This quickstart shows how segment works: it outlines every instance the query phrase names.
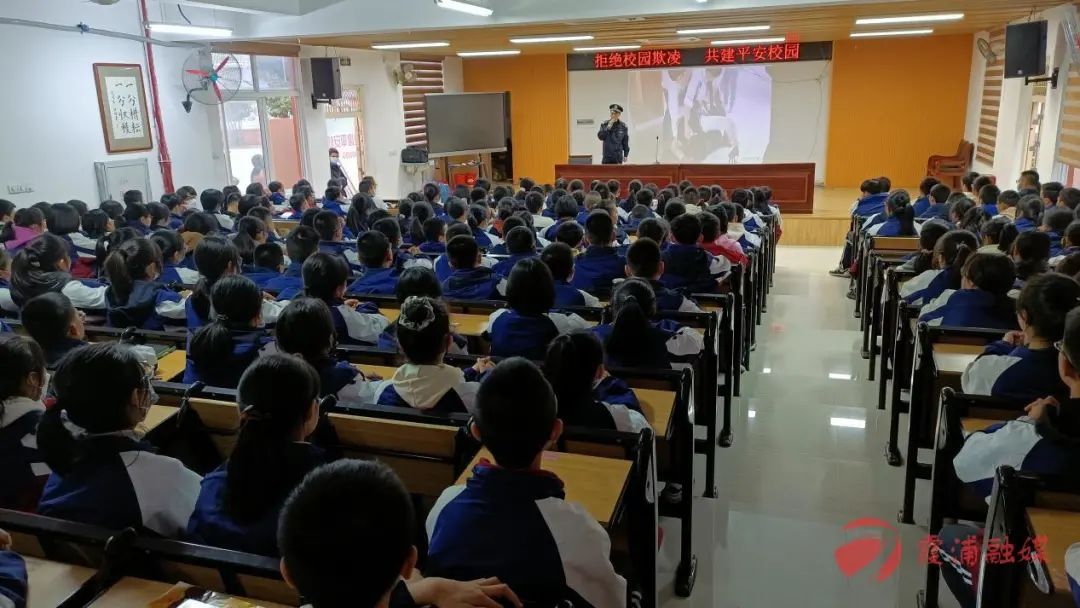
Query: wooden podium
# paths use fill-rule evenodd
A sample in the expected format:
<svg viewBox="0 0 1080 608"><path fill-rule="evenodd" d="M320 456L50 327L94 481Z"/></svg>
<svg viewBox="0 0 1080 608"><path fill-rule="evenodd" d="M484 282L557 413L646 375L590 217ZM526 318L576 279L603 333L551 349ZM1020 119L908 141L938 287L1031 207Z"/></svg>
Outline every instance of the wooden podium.
<svg viewBox="0 0 1080 608"><path fill-rule="evenodd" d="M619 181L624 193L630 180L637 179L645 183L654 183L661 187L687 179L696 185L720 185L728 191L756 186L769 186L773 192L773 202L778 204L784 214L813 214L815 163L784 163L780 164L742 164L736 165L714 164L586 165L555 165L555 176L567 179L581 179L587 183L595 179L607 181L613 179Z"/></svg>

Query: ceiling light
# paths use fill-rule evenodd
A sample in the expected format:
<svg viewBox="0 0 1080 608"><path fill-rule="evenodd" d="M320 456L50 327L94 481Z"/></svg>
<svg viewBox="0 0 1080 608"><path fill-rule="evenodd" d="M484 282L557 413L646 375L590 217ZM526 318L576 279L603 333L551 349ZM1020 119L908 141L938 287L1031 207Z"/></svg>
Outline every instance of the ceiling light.
<svg viewBox="0 0 1080 608"><path fill-rule="evenodd" d="M678 34L701 34L724 33L729 33L755 31L766 31L770 29L771 25L750 25L748 26L734 26L707 28L687 29L676 30Z"/></svg>
<svg viewBox="0 0 1080 608"><path fill-rule="evenodd" d="M889 17L860 18L855 21L856 25L875 25L905 23L914 23L931 22L959 20L964 18L964 13L940 13L938 14L931 14Z"/></svg>
<svg viewBox="0 0 1080 608"><path fill-rule="evenodd" d="M861 419L841 417L830 417L830 425L834 427L839 427L865 429L866 419Z"/></svg>
<svg viewBox="0 0 1080 608"><path fill-rule="evenodd" d="M934 29L913 29L911 30L896 30L886 31L864 32L852 32L850 35L851 38L881 37L896 36L919 35L924 35L933 33Z"/></svg>
<svg viewBox="0 0 1080 608"><path fill-rule="evenodd" d="M752 409L748 409L748 418L752 419L756 418L756 410Z"/></svg>
<svg viewBox="0 0 1080 608"><path fill-rule="evenodd" d="M853 375L846 373L840 373L830 372L828 375L829 379L840 380L851 380Z"/></svg>
<svg viewBox="0 0 1080 608"><path fill-rule="evenodd" d="M573 50L577 52L591 52L604 51L627 50L631 50L640 49L642 45L632 44L626 45L597 46L593 47L575 47Z"/></svg>
<svg viewBox="0 0 1080 608"><path fill-rule="evenodd" d="M493 14L493 10L489 8L457 0L435 0L435 3L438 7L483 17L488 17Z"/></svg>
<svg viewBox="0 0 1080 608"><path fill-rule="evenodd" d="M785 37L765 37L763 38L737 39L731 40L720 40L712 41L710 45L717 46L725 46L749 44L757 44L780 43L785 42Z"/></svg>
<svg viewBox="0 0 1080 608"><path fill-rule="evenodd" d="M519 44L540 43L562 42L591 40L594 39L593 35L583 34L585 35L559 35L539 36L515 38L510 39L511 43Z"/></svg>
<svg viewBox="0 0 1080 608"><path fill-rule="evenodd" d="M371 48L377 50L390 50L401 49L424 48L447 47L451 44L445 41L435 41L432 42L391 43L372 44Z"/></svg>
<svg viewBox="0 0 1080 608"><path fill-rule="evenodd" d="M184 24L150 23L147 26L152 32L166 34L172 34L196 36L223 38L232 37L232 29L215 27L197 26Z"/></svg>
<svg viewBox="0 0 1080 608"><path fill-rule="evenodd" d="M519 50L498 50L496 51L476 51L458 52L456 56L463 57L473 57L496 56L503 56L518 55L522 52Z"/></svg>

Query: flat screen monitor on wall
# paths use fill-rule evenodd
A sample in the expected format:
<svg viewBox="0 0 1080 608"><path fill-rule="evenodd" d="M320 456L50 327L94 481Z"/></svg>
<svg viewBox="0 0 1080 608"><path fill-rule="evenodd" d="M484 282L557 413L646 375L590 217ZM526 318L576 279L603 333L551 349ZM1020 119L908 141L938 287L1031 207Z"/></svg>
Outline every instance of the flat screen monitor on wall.
<svg viewBox="0 0 1080 608"><path fill-rule="evenodd" d="M425 110L429 157L439 157L460 154L473 154L504 151L508 149L510 133L509 92L496 92L492 93L432 94L425 95Z"/></svg>

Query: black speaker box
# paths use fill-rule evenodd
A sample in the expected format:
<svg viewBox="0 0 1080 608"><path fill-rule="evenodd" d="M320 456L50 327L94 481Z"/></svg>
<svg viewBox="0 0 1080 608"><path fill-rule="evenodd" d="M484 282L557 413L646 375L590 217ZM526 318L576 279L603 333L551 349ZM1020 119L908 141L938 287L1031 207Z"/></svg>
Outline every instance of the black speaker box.
<svg viewBox="0 0 1080 608"><path fill-rule="evenodd" d="M342 95L340 67L340 59L335 57L327 58L311 58L311 68L313 93L314 99L323 100L341 99Z"/></svg>
<svg viewBox="0 0 1080 608"><path fill-rule="evenodd" d="M1006 43L1004 77L1009 78L1038 77L1046 73L1047 20L1010 25L1006 29Z"/></svg>

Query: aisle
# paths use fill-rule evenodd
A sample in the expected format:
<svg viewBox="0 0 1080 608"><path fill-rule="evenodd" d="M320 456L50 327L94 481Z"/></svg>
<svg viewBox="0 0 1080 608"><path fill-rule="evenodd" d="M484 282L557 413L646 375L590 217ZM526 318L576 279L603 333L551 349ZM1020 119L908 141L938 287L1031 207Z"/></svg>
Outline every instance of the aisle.
<svg viewBox="0 0 1080 608"><path fill-rule="evenodd" d="M877 518L895 527L902 480L901 469L888 467L882 455L888 428L887 412L876 410L876 383L867 382L867 362L859 356L859 321L852 317L852 301L845 299L846 282L826 275L826 270L835 266L840 250L833 248L780 247L768 310L758 331L758 343L734 413L735 446L718 450L719 500L696 499L695 550L699 559L698 585L689 601L672 597L669 577L662 575L664 605L736 608L798 606L807 608L848 606L863 608L914 606L914 591L922 586L922 570L916 561L922 529L907 525L899 532L903 547L902 567L882 582L875 579L884 557L849 578L834 563L834 549L851 540L877 535L891 549L896 533L842 530L845 524L859 518ZM672 564L677 544L665 542L663 565ZM926 501L917 502L916 520L925 523ZM675 539L673 524L664 522L668 538Z"/></svg>

